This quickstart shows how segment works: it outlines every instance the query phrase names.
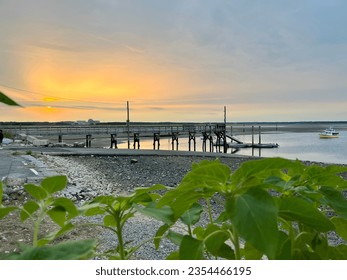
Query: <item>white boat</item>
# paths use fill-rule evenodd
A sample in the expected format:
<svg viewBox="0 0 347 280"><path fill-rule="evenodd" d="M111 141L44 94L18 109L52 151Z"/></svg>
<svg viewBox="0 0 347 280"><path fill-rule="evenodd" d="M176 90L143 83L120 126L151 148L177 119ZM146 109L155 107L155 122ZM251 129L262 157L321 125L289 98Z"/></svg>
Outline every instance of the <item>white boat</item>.
<svg viewBox="0 0 347 280"><path fill-rule="evenodd" d="M329 138L338 138L339 136L339 132L334 129L335 128L329 127L331 128L326 129L324 132L319 134L320 138L324 139Z"/></svg>

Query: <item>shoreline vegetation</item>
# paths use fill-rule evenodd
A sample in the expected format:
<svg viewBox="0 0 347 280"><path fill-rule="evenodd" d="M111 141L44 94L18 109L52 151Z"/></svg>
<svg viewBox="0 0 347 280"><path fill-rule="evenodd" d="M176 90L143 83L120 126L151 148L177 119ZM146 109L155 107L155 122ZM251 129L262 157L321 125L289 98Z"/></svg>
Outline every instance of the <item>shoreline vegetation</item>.
<svg viewBox="0 0 347 280"><path fill-rule="evenodd" d="M180 155L174 153L168 155L164 153L160 156L156 155L138 155L132 154L112 154L100 156L94 154L74 155L37 155L38 159L44 163L47 167L68 178L68 186L62 195L80 205L100 195L130 195L138 187L149 187L155 184L162 184L171 188L176 188L187 173L191 171L193 164L199 163L206 159L210 161L214 158L211 154L205 158L202 154ZM0 251L12 252L16 250L18 240L31 243L30 224L15 222L15 215L0 220L1 228L7 228L1 234L2 241ZM136 215L134 219L129 221L124 229L124 237L128 240L133 240L137 244L142 240L155 236L157 230L160 226L159 222L142 215ZM117 245L117 240L113 234L106 230L93 227L74 231L59 239L61 241L81 239L97 239L99 252L104 252ZM132 256L136 259L146 259L155 260L164 259L178 247L168 241L163 240L158 252L152 242L147 243ZM234 172L244 163L260 158L256 157L228 155L224 158L222 154L219 160ZM28 199L23 193L21 186L16 186L17 192L6 193L10 201L19 203ZM335 234L331 233L329 237L329 244L339 245L345 242ZM224 210L217 204L213 203L212 212L215 218ZM57 227L52 222L45 222L42 229L48 232ZM333 164L320 163L319 166L324 167L333 166ZM307 166L316 165L316 162L303 162ZM201 222L205 226L207 217L202 217ZM92 222L101 222L96 216ZM215 154L216 159L220 155ZM346 174L342 175L346 180Z"/></svg>

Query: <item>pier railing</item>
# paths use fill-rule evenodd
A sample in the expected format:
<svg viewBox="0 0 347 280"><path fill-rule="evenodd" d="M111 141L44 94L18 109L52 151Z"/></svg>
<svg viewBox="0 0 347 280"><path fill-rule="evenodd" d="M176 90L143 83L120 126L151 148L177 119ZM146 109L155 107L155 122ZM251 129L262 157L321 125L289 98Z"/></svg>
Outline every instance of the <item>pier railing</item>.
<svg viewBox="0 0 347 280"><path fill-rule="evenodd" d="M43 136L66 135L88 135L111 134L126 135L128 132L128 127L125 125L58 125L51 126L33 125L13 125L11 126L3 126L2 128L15 135L26 134L24 135ZM150 136L156 133L171 135L173 133L181 133L213 131L217 125L208 124L188 125L184 124L180 125L155 125L148 124L144 125L129 125L129 134L138 133L144 136L146 135Z"/></svg>

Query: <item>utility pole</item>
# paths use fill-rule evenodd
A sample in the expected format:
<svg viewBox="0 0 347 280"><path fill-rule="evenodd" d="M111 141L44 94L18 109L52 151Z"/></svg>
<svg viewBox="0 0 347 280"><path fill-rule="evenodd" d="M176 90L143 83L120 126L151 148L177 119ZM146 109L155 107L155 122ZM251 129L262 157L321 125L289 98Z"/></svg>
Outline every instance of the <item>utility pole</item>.
<svg viewBox="0 0 347 280"><path fill-rule="evenodd" d="M127 122L126 120L127 124L127 129L128 145L128 149L130 149L130 124L129 109L129 101L127 101Z"/></svg>

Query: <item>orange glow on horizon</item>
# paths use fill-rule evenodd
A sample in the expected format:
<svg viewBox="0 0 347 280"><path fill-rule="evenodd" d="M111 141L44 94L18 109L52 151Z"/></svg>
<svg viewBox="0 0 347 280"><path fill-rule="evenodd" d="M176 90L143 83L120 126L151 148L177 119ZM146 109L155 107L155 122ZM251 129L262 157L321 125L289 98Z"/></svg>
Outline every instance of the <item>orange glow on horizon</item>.
<svg viewBox="0 0 347 280"><path fill-rule="evenodd" d="M201 91L211 92L215 90L214 84L204 85L197 78L192 70L182 69L169 64L162 64L154 59L143 54L128 59L129 54L112 54L94 55L90 53L64 54L50 50L40 49L40 59L30 59L23 61L26 75L25 76L28 91L35 93L26 102L27 106L25 110L30 118L45 121L78 120L90 118L103 121L124 121L126 117L126 111L125 102L130 100L132 117L134 121L170 121L174 120L189 121L201 118L206 119L206 115L215 115L221 107L213 102L206 104L206 98L212 98L216 96L204 97L200 96ZM205 98L205 105L200 99Z"/></svg>
<svg viewBox="0 0 347 280"><path fill-rule="evenodd" d="M129 59L125 63L121 61L119 66L116 61L108 64L105 61L105 54L102 60L95 58L86 58L87 62L84 66L81 62L82 57L60 60L58 55L54 53L43 55L44 59L37 61L33 61L26 67L34 70L27 71L26 81L30 90L47 95L42 101L49 102L63 101L70 100L92 102L123 102L129 100L162 100L166 97L172 97L175 93L179 94L192 88L191 82L182 72L162 66L149 58L145 57L133 60ZM122 54L118 54L117 57L122 57Z"/></svg>

